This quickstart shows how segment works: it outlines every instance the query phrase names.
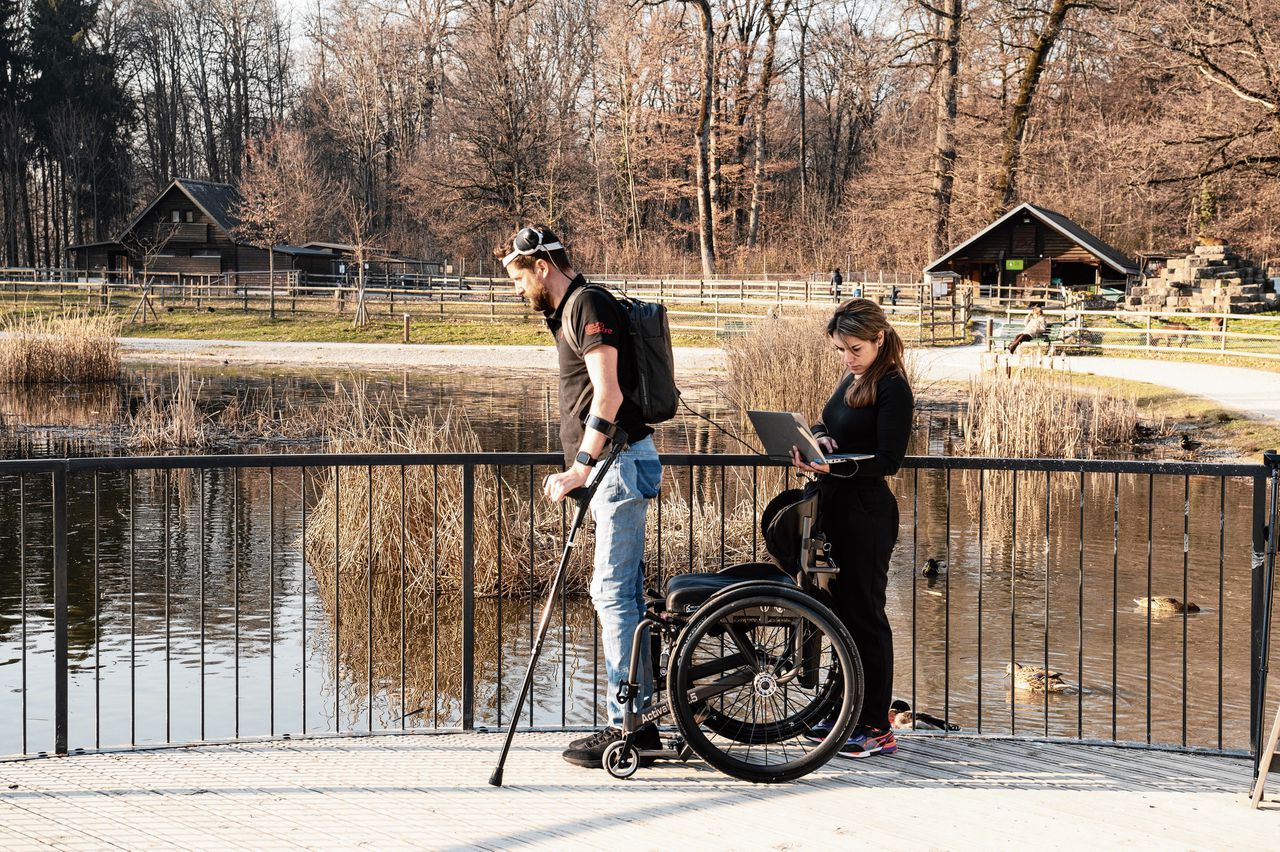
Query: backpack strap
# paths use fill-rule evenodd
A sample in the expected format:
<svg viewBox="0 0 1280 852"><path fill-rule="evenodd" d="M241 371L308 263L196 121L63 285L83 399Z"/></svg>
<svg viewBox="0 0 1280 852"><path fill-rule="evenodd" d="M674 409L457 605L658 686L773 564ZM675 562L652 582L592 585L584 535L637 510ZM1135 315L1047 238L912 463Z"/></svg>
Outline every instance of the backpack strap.
<svg viewBox="0 0 1280 852"><path fill-rule="evenodd" d="M592 283L585 283L569 295L562 314L562 321L561 332L573 351L577 352L580 347L576 328L570 320L570 312L576 303L578 296L587 289L594 289L612 296L608 289Z"/></svg>

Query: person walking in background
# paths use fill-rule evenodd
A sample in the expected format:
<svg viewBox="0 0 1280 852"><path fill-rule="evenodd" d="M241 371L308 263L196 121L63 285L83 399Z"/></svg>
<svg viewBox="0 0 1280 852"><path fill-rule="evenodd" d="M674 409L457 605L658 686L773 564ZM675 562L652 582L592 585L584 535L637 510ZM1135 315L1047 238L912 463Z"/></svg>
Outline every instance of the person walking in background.
<svg viewBox="0 0 1280 852"><path fill-rule="evenodd" d="M792 465L819 476L819 525L831 544L830 557L839 569L831 588L835 611L853 636L864 666L865 693L858 725L838 753L851 759L896 752L896 737L886 724L893 691L893 636L886 612L887 577L890 559L898 538L899 516L897 501L884 478L897 472L905 455L912 424L914 400L906 375L903 344L880 306L868 299L851 299L837 307L825 328L846 371L812 429L823 452L870 453L871 459L810 465L792 448ZM830 720L815 726L808 738L819 741L831 733Z"/></svg>
<svg viewBox="0 0 1280 852"><path fill-rule="evenodd" d="M574 270L559 239L545 225L523 228L494 253L512 281L517 294L543 313L555 341L559 363L560 433L567 470L544 479L543 494L558 503L573 489L584 486L617 428L627 434L627 444L604 477L589 507L595 526L595 550L590 592L599 619L606 667L609 723L603 730L571 742L561 756L571 764L600 769L603 753L611 743L620 740L624 709L617 698L619 683L628 676L632 652L640 653L641 688L637 703L642 707L652 689L646 650L631 647L635 630L644 614L643 560L648 502L657 496L663 469L640 407L622 391L637 387L638 369L627 317L610 292L587 285L585 278ZM637 730L636 747L653 750L661 746L657 728L650 723Z"/></svg>
<svg viewBox="0 0 1280 852"><path fill-rule="evenodd" d="M834 302L839 303L842 297L842 290L843 278L839 268L834 268L831 273L830 280L830 291Z"/></svg>
<svg viewBox="0 0 1280 852"><path fill-rule="evenodd" d="M1008 353L1013 354L1021 344L1033 338L1043 335L1047 330L1047 321L1043 313L1043 307L1039 304L1034 304L1021 332L1008 344Z"/></svg>

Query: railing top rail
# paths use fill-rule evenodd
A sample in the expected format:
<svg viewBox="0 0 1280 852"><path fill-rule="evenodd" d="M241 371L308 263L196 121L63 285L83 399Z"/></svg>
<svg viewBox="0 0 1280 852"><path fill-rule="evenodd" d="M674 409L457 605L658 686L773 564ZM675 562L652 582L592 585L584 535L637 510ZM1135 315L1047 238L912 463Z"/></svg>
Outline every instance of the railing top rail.
<svg viewBox="0 0 1280 852"><path fill-rule="evenodd" d="M64 471L73 472L179 469L286 468L351 466L446 465L553 465L561 463L562 455L556 452L482 452L478 453L307 453L146 456L0 460L0 474ZM909 456L902 461L905 469L990 470L1078 473L1130 473L1160 475L1199 475L1225 477L1248 477L1269 476L1272 470L1264 463L1236 463L1134 460L1028 458L959 456ZM772 467L786 466L788 462L754 454L663 453L662 463L673 466L744 467L749 466Z"/></svg>

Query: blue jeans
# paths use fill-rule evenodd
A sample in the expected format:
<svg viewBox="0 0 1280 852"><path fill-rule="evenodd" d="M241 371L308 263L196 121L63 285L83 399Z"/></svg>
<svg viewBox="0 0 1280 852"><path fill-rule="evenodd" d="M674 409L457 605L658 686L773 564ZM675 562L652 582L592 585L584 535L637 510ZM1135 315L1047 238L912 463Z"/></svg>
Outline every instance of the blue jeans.
<svg viewBox="0 0 1280 852"><path fill-rule="evenodd" d="M590 506L595 526L594 567L590 590L593 603L600 622L608 683L608 708L611 725L621 727L624 709L616 699L618 686L629 674L634 633L644 614L644 551L648 501L658 495L662 469L652 438L647 437L624 450L604 476ZM651 670L646 647L642 649L639 670L641 684L637 707L642 705L652 693Z"/></svg>

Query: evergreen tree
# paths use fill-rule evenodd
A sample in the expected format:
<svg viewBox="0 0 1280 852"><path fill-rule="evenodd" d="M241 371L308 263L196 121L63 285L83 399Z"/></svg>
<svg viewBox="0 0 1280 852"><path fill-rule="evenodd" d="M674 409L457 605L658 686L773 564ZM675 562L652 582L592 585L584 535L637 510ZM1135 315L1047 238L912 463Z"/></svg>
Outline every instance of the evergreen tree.
<svg viewBox="0 0 1280 852"><path fill-rule="evenodd" d="M27 150L26 113L29 58L24 37L21 5L19 0L0 0L0 215L4 215L0 228L3 235L3 263L8 266L19 265L19 233L21 189L24 185L27 169Z"/></svg>
<svg viewBox="0 0 1280 852"><path fill-rule="evenodd" d="M98 0L33 0L29 28L32 78L29 113L32 132L45 163L57 165L62 198L73 234L63 234L60 249L70 242L102 238L112 222L128 209L127 135L132 112L130 101L118 78L118 61L93 38L99 5ZM81 225L88 219L93 230L82 234Z"/></svg>

